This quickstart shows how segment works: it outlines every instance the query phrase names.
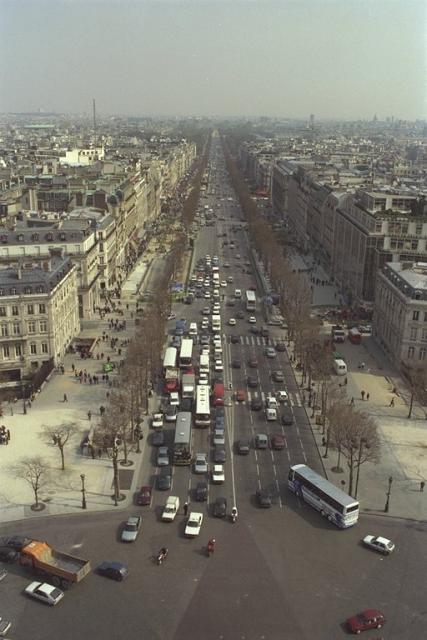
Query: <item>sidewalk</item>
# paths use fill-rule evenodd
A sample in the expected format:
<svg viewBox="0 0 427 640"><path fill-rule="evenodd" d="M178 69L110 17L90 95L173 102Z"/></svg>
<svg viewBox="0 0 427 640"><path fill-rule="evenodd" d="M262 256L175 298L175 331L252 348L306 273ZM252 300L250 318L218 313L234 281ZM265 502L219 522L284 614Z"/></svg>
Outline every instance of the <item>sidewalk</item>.
<svg viewBox="0 0 427 640"><path fill-rule="evenodd" d="M92 351L93 357L82 359L78 353L67 354L63 361L64 373L54 371L24 415L22 402L4 406L5 414L1 421L11 433L9 445L0 445L0 523L24 518L76 512L82 511L81 474L85 475L87 511L115 509L112 498L113 490L113 472L111 460L105 456L92 458L88 451L81 448L81 443L91 427L96 425L100 418L100 407L108 405L108 395L114 387L118 368L108 374L109 380L102 380L104 364L108 358L117 365L126 357L126 346L121 343L133 336L135 328L135 294L145 281L155 258L149 249L130 274L123 286L121 305L103 318L82 322L81 338L101 338ZM24 479L15 479L12 469L17 462L24 457L42 456L49 468L49 482L40 490L39 497L46 506L44 510L37 512L30 510L34 501L34 492ZM121 492L126 495L126 499L119 503L121 507L129 506L136 488L148 430L148 418L142 423L144 438L140 443L141 453L131 452L129 456L133 466L120 467ZM59 449L42 434L43 425L57 425L66 422L75 423L79 432L70 439L65 448L65 470L61 472L61 461ZM126 321L126 330L116 331L109 326L109 320ZM73 365L78 373L81 369L87 373L87 383L74 376ZM158 407L159 399L155 396L149 400L149 414ZM116 348L111 347L110 338L117 338ZM94 375L98 377L98 384L88 382ZM123 315L117 314L117 309L122 309ZM88 410L92 413L89 421Z"/></svg>

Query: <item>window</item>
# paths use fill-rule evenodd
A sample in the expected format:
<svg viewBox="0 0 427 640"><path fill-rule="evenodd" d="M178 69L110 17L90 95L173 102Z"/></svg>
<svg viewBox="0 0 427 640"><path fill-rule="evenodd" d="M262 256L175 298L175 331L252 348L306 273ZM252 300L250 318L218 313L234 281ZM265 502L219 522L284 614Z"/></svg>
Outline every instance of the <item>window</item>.
<svg viewBox="0 0 427 640"><path fill-rule="evenodd" d="M419 320L419 311L413 311L413 314L412 319L416 321Z"/></svg>
<svg viewBox="0 0 427 640"><path fill-rule="evenodd" d="M47 321L42 320L41 322L40 320L40 332L42 333L47 332Z"/></svg>
<svg viewBox="0 0 427 640"><path fill-rule="evenodd" d="M31 343L30 346L30 354L32 355L36 355L37 353L37 345L35 343Z"/></svg>
<svg viewBox="0 0 427 640"><path fill-rule="evenodd" d="M18 306L14 305L12 307L12 315L15 316L19 316L19 310Z"/></svg>
<svg viewBox="0 0 427 640"><path fill-rule="evenodd" d="M424 342L427 342L427 329L423 329L422 332L421 336L421 340Z"/></svg>
<svg viewBox="0 0 427 640"><path fill-rule="evenodd" d="M419 353L419 358L420 360L424 360L426 358L426 354L427 352L426 348L420 348Z"/></svg>
<svg viewBox="0 0 427 640"><path fill-rule="evenodd" d="M16 357L21 357L22 355L22 346L20 345L15 345L15 353Z"/></svg>
<svg viewBox="0 0 427 640"><path fill-rule="evenodd" d="M7 307L0 307L0 316L4 316L3 317L7 315L6 308Z"/></svg>
<svg viewBox="0 0 427 640"><path fill-rule="evenodd" d="M11 295L17 295L17 289L15 288L11 288Z"/></svg>
<svg viewBox="0 0 427 640"><path fill-rule="evenodd" d="M25 287L24 292L26 294L31 294L32 290L31 291L31 287Z"/></svg>
<svg viewBox="0 0 427 640"><path fill-rule="evenodd" d="M30 315L34 314L34 305L32 304L28 304L27 307L27 313Z"/></svg>
<svg viewBox="0 0 427 640"><path fill-rule="evenodd" d="M32 334L36 333L36 325L35 321L29 321L28 324L28 333Z"/></svg>
<svg viewBox="0 0 427 640"><path fill-rule="evenodd" d="M21 326L19 322L14 322L13 325L13 334L16 335L20 335L21 333Z"/></svg>
<svg viewBox="0 0 427 640"><path fill-rule="evenodd" d="M47 354L48 352L48 344L46 343L42 343L41 348L43 354Z"/></svg>
<svg viewBox="0 0 427 640"><path fill-rule="evenodd" d="M416 340L417 338L417 329L416 327L412 327L410 330L410 340Z"/></svg>
<svg viewBox="0 0 427 640"><path fill-rule="evenodd" d="M39 304L39 313L41 314L45 314L46 312L46 308L45 304Z"/></svg>
<svg viewBox="0 0 427 640"><path fill-rule="evenodd" d="M409 359L413 359L414 355L414 347L409 347L408 350L408 357Z"/></svg>
<svg viewBox="0 0 427 640"><path fill-rule="evenodd" d="M5 345L4 347L3 345L3 357L4 359L8 359L10 358L10 354L9 347Z"/></svg>

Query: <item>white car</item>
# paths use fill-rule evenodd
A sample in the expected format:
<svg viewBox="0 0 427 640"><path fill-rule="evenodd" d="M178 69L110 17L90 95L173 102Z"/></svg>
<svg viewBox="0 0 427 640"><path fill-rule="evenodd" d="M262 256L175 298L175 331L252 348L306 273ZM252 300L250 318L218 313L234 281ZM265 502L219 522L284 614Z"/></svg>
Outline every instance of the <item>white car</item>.
<svg viewBox="0 0 427 640"><path fill-rule="evenodd" d="M194 467L194 472L198 474L203 474L207 473L208 470L207 455L206 453L197 453L195 458Z"/></svg>
<svg viewBox="0 0 427 640"><path fill-rule="evenodd" d="M251 316L249 318L249 323L254 324L256 324L257 321L256 318L257 317Z"/></svg>
<svg viewBox="0 0 427 640"><path fill-rule="evenodd" d="M223 279L220 283L220 286L225 288L226 286L227 288L227 282L224 280Z"/></svg>
<svg viewBox="0 0 427 640"><path fill-rule="evenodd" d="M288 400L288 395L286 391L282 390L281 390L276 393L276 397L279 403L280 402L287 402Z"/></svg>
<svg viewBox="0 0 427 640"><path fill-rule="evenodd" d="M215 484L221 484L225 482L225 477L224 468L222 464L215 464L213 468L212 475L212 482Z"/></svg>
<svg viewBox="0 0 427 640"><path fill-rule="evenodd" d="M230 318L228 322L229 325L231 326L235 326L236 324L236 319L234 318Z"/></svg>
<svg viewBox="0 0 427 640"><path fill-rule="evenodd" d="M210 299L211 297L211 296L210 292L206 291L204 294L204 298L206 299Z"/></svg>
<svg viewBox="0 0 427 640"><path fill-rule="evenodd" d="M220 430L215 430L214 433L213 440L213 444L216 445L225 445L225 435L224 431Z"/></svg>
<svg viewBox="0 0 427 640"><path fill-rule="evenodd" d="M222 360L218 359L219 360L215 360L215 364L214 368L216 372L222 372L223 370L224 369Z"/></svg>
<svg viewBox="0 0 427 640"><path fill-rule="evenodd" d="M267 421L276 421L277 419L277 410L274 408L267 408L266 411L266 417Z"/></svg>
<svg viewBox="0 0 427 640"><path fill-rule="evenodd" d="M159 429L163 428L164 424L163 415L162 413L154 413L152 419L152 427L155 429Z"/></svg>
<svg viewBox="0 0 427 640"><path fill-rule="evenodd" d="M372 535L368 535L363 538L363 544L385 555L388 555L393 552L395 548L395 544L391 541L383 537L378 536L376 537Z"/></svg>
<svg viewBox="0 0 427 640"><path fill-rule="evenodd" d="M10 621L7 621L2 618L0 618L0 636L1 638L6 637L7 634L12 626Z"/></svg>
<svg viewBox="0 0 427 640"><path fill-rule="evenodd" d="M176 314L175 313L171 313L167 318L168 321L172 320L176 318Z"/></svg>
<svg viewBox="0 0 427 640"><path fill-rule="evenodd" d="M172 406L179 406L180 402L179 397L179 393L177 392L172 392L170 393L169 404Z"/></svg>
<svg viewBox="0 0 427 640"><path fill-rule="evenodd" d="M233 276L228 276L227 279L227 283L233 283ZM223 265L226 266L230 266L228 265Z"/></svg>
<svg viewBox="0 0 427 640"><path fill-rule="evenodd" d="M25 593L32 598L37 599L51 606L55 606L64 596L64 592L56 587L46 583L36 581L33 582L25 588Z"/></svg>
<svg viewBox="0 0 427 640"><path fill-rule="evenodd" d="M196 537L199 535L203 520L203 514L198 512L191 512L187 521L185 529L185 537Z"/></svg>
<svg viewBox="0 0 427 640"><path fill-rule="evenodd" d="M208 307L204 307L202 310L202 315L210 315L210 308Z"/></svg>

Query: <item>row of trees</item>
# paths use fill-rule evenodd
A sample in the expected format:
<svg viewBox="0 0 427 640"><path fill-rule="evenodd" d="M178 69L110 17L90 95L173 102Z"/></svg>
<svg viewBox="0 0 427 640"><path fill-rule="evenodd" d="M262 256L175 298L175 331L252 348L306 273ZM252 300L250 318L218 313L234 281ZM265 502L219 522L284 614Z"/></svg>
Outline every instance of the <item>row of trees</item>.
<svg viewBox="0 0 427 640"><path fill-rule="evenodd" d="M233 186L246 220L249 237L263 263L273 288L280 296L280 310L286 321L288 344L293 346L293 356L301 373L302 393L308 396L308 403L312 411L312 418L318 411L317 420L321 425L326 458L331 447L337 452L336 471L341 470L340 463L343 458L347 462L349 493L356 493L360 466L368 460L375 462L379 460L380 444L377 426L374 420L366 413L355 409L348 401L345 391L345 384L340 385L331 374L333 362L333 345L330 339L321 334L319 322L311 314L312 291L306 274L293 269L287 254L286 246L279 243L276 234L261 215L236 162L228 151L227 140L223 137L223 149Z"/></svg>

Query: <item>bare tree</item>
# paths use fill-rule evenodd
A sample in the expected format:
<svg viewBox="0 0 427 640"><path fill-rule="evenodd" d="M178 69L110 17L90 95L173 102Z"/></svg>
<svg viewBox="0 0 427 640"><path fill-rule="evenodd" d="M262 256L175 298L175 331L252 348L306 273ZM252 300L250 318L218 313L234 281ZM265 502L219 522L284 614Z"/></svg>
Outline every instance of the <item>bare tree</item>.
<svg viewBox="0 0 427 640"><path fill-rule="evenodd" d="M12 472L15 478L20 479L24 479L31 487L34 493L35 503L33 506L34 510L40 509L42 506L39 500L39 492L49 482L49 466L46 460L39 456L22 458L12 469Z"/></svg>
<svg viewBox="0 0 427 640"><path fill-rule="evenodd" d="M331 411L330 409L328 416L331 434L331 441L334 443L339 443L339 453L346 459L349 472L349 494L353 496L354 484L354 475L357 471L356 486L356 494L360 468L366 461L378 462L380 458L380 443L378 431L375 420L370 416L364 412L355 410L351 405L336 405Z"/></svg>
<svg viewBox="0 0 427 640"><path fill-rule="evenodd" d="M409 409L407 419L411 418L412 414L414 401L418 401L421 405L425 406L427 403L427 366L425 365L418 367L411 367L406 370L406 375L409 386L410 394Z"/></svg>
<svg viewBox="0 0 427 640"><path fill-rule="evenodd" d="M65 422L55 426L45 425L42 428L42 436L45 437L47 436L60 451L61 459L61 470L65 471L65 457L64 450L66 445L72 436L79 432L79 429L75 423L69 422Z"/></svg>

